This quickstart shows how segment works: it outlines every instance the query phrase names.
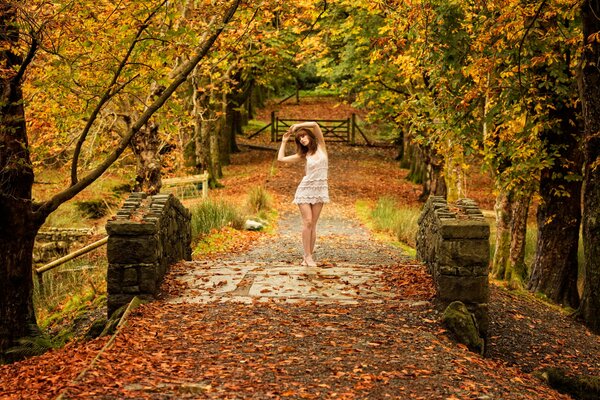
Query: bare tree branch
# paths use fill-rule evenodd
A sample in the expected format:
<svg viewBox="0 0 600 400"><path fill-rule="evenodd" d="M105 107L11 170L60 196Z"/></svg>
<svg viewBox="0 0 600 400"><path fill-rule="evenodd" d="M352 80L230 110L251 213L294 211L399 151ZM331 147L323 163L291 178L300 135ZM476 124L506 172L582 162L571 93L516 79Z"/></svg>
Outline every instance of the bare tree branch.
<svg viewBox="0 0 600 400"><path fill-rule="evenodd" d="M169 0L163 0L150 14L140 26L126 53L122 59L117 69L113 75L113 77L102 97L92 112L81 134L74 150L71 168L71 187L76 184L78 179L77 174L77 168L81 149L93 124L94 124L101 110L108 101L121 90L123 86L116 89L114 87L135 47L139 41L142 34L148 27L150 21L164 5Z"/></svg>
<svg viewBox="0 0 600 400"><path fill-rule="evenodd" d="M120 156L126 149L134 135L145 125L155 112L163 106L181 84L185 82L190 74L194 69L207 54L223 30L226 24L231 20L237 9L241 0L234 0L231 4L226 12L220 25L208 36L206 41L199 47L192 58L183 64L179 74L175 76L172 82L162 93L140 116L135 123L133 123L126 134L122 139L117 147L99 166L73 185L59 193L46 202L40 203L34 205L34 211L36 215L36 220L40 223L52 212L58 208L61 204L71 199L101 176Z"/></svg>

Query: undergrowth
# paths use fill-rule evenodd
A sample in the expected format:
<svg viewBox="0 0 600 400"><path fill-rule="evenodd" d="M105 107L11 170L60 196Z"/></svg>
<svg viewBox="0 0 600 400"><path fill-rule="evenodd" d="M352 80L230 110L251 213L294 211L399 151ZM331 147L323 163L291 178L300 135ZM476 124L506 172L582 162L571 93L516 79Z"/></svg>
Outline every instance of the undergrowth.
<svg viewBox="0 0 600 400"><path fill-rule="evenodd" d="M106 274L107 262L104 250L99 250L64 264L43 274L41 279L34 279L34 289L33 296L38 322L41 327L48 325L47 320L59 310L64 309L69 302L75 301L79 298L87 299L90 295L94 297L106 295Z"/></svg>
<svg viewBox="0 0 600 400"><path fill-rule="evenodd" d="M201 235L205 235L214 230L219 230L225 226L229 226L238 229L243 229L244 217L240 210L228 202L218 200L206 199L191 208L192 217L191 221L192 237L196 238Z"/></svg>
<svg viewBox="0 0 600 400"><path fill-rule="evenodd" d="M416 220L414 217L418 218L418 210L409 208L397 208L395 200L388 198L382 198L375 204L365 201L357 201L355 205L358 216L369 229L374 232L376 237L399 247L411 256L415 255Z"/></svg>

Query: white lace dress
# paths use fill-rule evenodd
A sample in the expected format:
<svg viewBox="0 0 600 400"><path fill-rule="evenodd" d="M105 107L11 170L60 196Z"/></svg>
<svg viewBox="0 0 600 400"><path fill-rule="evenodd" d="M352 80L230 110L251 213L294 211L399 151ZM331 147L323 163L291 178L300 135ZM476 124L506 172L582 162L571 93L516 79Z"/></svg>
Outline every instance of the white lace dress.
<svg viewBox="0 0 600 400"><path fill-rule="evenodd" d="M328 176L328 159L326 154L319 148L314 154L306 156L306 172L296 191L293 204L304 204L329 203L328 184L327 178Z"/></svg>

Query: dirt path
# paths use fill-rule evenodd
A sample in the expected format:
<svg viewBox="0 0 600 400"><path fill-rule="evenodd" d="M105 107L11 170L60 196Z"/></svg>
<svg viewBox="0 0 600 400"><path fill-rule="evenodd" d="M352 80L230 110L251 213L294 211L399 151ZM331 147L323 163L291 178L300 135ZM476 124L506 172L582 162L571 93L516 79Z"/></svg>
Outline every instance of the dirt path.
<svg viewBox="0 0 600 400"><path fill-rule="evenodd" d="M373 240L369 232L355 220L335 216L325 211L319 224L319 237L315 253L318 267L308 267L299 265L301 250L297 213L286 212L280 217L276 234L264 236L249 251L240 254L226 255L216 260L200 260L180 266L184 271L177 281L187 288L170 301L175 303L188 302L234 301L248 303L273 299L288 302L296 302L305 300L357 304L362 301L372 301L381 302L394 296L388 291L381 276L390 265L409 264L411 259L398 248Z"/></svg>

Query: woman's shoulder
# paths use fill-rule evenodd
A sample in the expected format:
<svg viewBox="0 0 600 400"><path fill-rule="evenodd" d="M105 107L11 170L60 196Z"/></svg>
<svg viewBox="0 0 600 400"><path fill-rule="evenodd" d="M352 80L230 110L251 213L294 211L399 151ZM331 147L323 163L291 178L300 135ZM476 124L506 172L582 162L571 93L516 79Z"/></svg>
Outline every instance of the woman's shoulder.
<svg viewBox="0 0 600 400"><path fill-rule="evenodd" d="M319 152L326 157L328 156L327 151L325 147L323 146L318 146L317 148L317 152Z"/></svg>

